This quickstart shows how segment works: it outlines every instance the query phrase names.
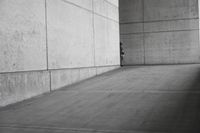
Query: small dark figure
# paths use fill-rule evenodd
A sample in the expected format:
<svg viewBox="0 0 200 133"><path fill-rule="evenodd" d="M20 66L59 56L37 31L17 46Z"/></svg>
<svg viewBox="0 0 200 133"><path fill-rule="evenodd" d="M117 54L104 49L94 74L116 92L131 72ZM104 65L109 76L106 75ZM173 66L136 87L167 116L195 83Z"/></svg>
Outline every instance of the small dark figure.
<svg viewBox="0 0 200 133"><path fill-rule="evenodd" d="M123 65L124 56L125 54L123 49L123 45L120 41L120 63L122 67Z"/></svg>

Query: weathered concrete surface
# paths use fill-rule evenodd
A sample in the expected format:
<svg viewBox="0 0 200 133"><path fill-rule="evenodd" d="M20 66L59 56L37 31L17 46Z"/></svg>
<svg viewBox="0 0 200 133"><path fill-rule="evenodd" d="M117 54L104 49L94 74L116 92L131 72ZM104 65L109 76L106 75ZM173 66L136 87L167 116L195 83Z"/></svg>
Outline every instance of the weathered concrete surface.
<svg viewBox="0 0 200 133"><path fill-rule="evenodd" d="M45 19L45 1L43 0L4 0L0 2L0 65L0 72L26 71L31 70L39 70L46 69L46 54Z"/></svg>
<svg viewBox="0 0 200 133"><path fill-rule="evenodd" d="M119 65L119 32L118 13L118 7L109 2L102 0L94 1L93 6L95 14L91 11L81 8L65 1L65 2L58 0L48 0L47 3L48 38L49 60L49 65L50 69L71 68L87 67L98 66L115 65ZM91 4L90 0L83 3L90 5ZM76 4L78 2L72 2Z"/></svg>
<svg viewBox="0 0 200 133"><path fill-rule="evenodd" d="M108 0L106 1L116 6L117 7L119 7L119 0Z"/></svg>
<svg viewBox="0 0 200 133"><path fill-rule="evenodd" d="M104 73L110 71L117 69L120 66L107 66L103 67L83 68L55 70L37 72L37 71L30 72L26 72L10 73L0 74L0 107L4 106L25 100L51 91L52 90L56 90L79 82L87 79Z"/></svg>
<svg viewBox="0 0 200 133"><path fill-rule="evenodd" d="M49 77L49 73L44 71L45 72L30 72L16 73L0 74L0 106L3 106L14 103L30 98L41 94L50 91L50 84Z"/></svg>
<svg viewBox="0 0 200 133"><path fill-rule="evenodd" d="M61 70L51 70L51 89L54 90L60 89L67 86L77 83L83 80L85 80L92 77L105 73L109 71L115 70L116 69L120 67L118 66L107 66L103 67L97 67L85 68L81 68Z"/></svg>
<svg viewBox="0 0 200 133"><path fill-rule="evenodd" d="M106 0L98 2L91 0L8 0L4 0L0 2L0 75L0 106L2 106L13 103L53 90L82 81L83 80L97 75L97 69L99 74L106 72L110 66L119 66L119 25L118 2L115 0ZM106 19L106 25L108 29L101 29L97 26L95 30L94 23L98 23L94 16L98 16ZM100 38L107 41L104 42L98 39L94 40L105 30L107 32ZM99 49L100 43L103 47L103 49ZM102 9L106 9L104 13ZM97 68L97 66L101 66L101 68ZM46 71L44 72L36 72L38 71ZM100 70L104 68L106 70Z"/></svg>
<svg viewBox="0 0 200 133"><path fill-rule="evenodd" d="M94 12L98 14L108 18L114 20L118 22L119 20L119 16L118 7L115 5L118 3L111 1L112 2L105 0L93 0L94 2Z"/></svg>
<svg viewBox="0 0 200 133"><path fill-rule="evenodd" d="M143 20L143 0L119 0L119 3L120 7L119 5L120 17L120 23L135 22L142 22Z"/></svg>
<svg viewBox="0 0 200 133"><path fill-rule="evenodd" d="M88 9L86 10L91 10L92 12L93 7L92 6L93 2L92 4L93 0L61 0L61 1L69 3L72 3L83 8Z"/></svg>
<svg viewBox="0 0 200 133"><path fill-rule="evenodd" d="M121 24L120 27L120 34L125 35L126 34L130 34L143 33L143 23L130 23L128 24Z"/></svg>
<svg viewBox="0 0 200 133"><path fill-rule="evenodd" d="M38 133L65 133L63 132L72 133L139 133L166 133L170 132L177 133L199 133L200 130L199 125L200 121L199 117L200 93L199 89L200 87L200 65L184 65L180 66L167 66L129 67L105 74L76 85L52 93L47 95L4 108L0 109L0 133L25 133L29 132Z"/></svg>
<svg viewBox="0 0 200 133"><path fill-rule="evenodd" d="M116 22L105 18L97 15L95 15L94 18L95 36L95 65L97 66L118 65L120 64L120 60L119 41L119 24Z"/></svg>
<svg viewBox="0 0 200 133"><path fill-rule="evenodd" d="M145 33L145 50L146 50L145 54L146 64L168 64L173 63L177 64L182 63L195 63L199 62L199 47L198 30L194 30L196 31L190 31L172 32L152 33Z"/></svg>
<svg viewBox="0 0 200 133"><path fill-rule="evenodd" d="M81 68L77 69L79 68L75 69L61 70L52 70L51 73L51 77L52 75L51 80L52 80L51 84L52 90L54 90L62 88L67 86L81 81L92 77L96 76L96 68Z"/></svg>
<svg viewBox="0 0 200 133"><path fill-rule="evenodd" d="M100 75L107 72L120 68L119 66L108 66L104 67L97 67L96 70L97 75Z"/></svg>
<svg viewBox="0 0 200 133"><path fill-rule="evenodd" d="M121 39L123 40L123 45L124 43L123 48L125 53L126 53L124 57L123 64L129 65L136 64L144 64L144 40L143 42L144 35L142 34L133 34L129 35L121 35Z"/></svg>
<svg viewBox="0 0 200 133"><path fill-rule="evenodd" d="M193 63L200 63L199 31L198 4L198 0L190 0L192 1L184 0L120 0L120 21L121 25L120 28L121 40L124 45L125 52L124 63L125 65L146 64L160 64ZM139 54L138 50L139 51L144 51ZM139 43L143 46L138 46ZM145 58L138 58L143 57Z"/></svg>
<svg viewBox="0 0 200 133"><path fill-rule="evenodd" d="M199 29L198 22L199 24L199 19L189 19L187 20L180 20L164 21L154 22L150 22L144 23L144 32L162 32L173 31L190 30L197 30Z"/></svg>
<svg viewBox="0 0 200 133"><path fill-rule="evenodd" d="M198 0L161 0L144 0L144 20L147 21L164 20L182 19L189 19L198 18Z"/></svg>
<svg viewBox="0 0 200 133"><path fill-rule="evenodd" d="M88 11L65 2L58 0L48 0L47 7L48 29L48 38L49 60L49 68L51 69L83 67L94 66L94 59L93 28L93 18L92 13Z"/></svg>

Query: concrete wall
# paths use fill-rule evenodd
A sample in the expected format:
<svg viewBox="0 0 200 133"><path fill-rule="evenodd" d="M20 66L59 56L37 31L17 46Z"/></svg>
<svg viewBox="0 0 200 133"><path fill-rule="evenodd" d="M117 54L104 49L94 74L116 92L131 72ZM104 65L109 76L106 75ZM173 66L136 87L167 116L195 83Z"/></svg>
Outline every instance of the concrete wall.
<svg viewBox="0 0 200 133"><path fill-rule="evenodd" d="M0 73L0 106L4 106L19 101L75 83L80 81L117 68L119 67L119 31L118 0L4 0L0 2Z"/></svg>
<svg viewBox="0 0 200 133"><path fill-rule="evenodd" d="M199 63L200 59L199 42L199 21L198 4L198 0L120 0L120 24L121 40L124 45L125 53L125 57L124 64L128 65L141 64L170 64L193 63Z"/></svg>

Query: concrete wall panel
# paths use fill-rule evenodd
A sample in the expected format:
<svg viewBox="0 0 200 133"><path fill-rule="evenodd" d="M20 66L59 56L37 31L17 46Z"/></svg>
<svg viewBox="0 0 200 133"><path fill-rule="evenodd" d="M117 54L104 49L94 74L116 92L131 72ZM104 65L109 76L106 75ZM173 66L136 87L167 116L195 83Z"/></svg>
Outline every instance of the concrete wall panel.
<svg viewBox="0 0 200 133"><path fill-rule="evenodd" d="M95 56L96 66L114 65L118 65L120 64L119 61L120 54L119 49L119 24L113 21L97 15L95 15Z"/></svg>
<svg viewBox="0 0 200 133"><path fill-rule="evenodd" d="M111 71L119 68L119 66L108 66L104 67L98 67L97 70L97 75L98 75Z"/></svg>
<svg viewBox="0 0 200 133"><path fill-rule="evenodd" d="M113 6L112 4L108 4L108 18L112 19L118 22L119 22L119 11L118 7Z"/></svg>
<svg viewBox="0 0 200 133"><path fill-rule="evenodd" d="M73 84L89 78L96 76L96 68L78 68L80 69L75 69L59 70L52 70L51 73L51 80L52 80L51 84L52 90L56 90L66 86L71 85Z"/></svg>
<svg viewBox="0 0 200 133"><path fill-rule="evenodd" d="M120 14L121 14L120 17L120 23L133 22L142 22L143 20L143 0L120 0L119 2L120 8L119 6Z"/></svg>
<svg viewBox="0 0 200 133"><path fill-rule="evenodd" d="M69 69L67 70L55 70L51 71L51 84L52 90L60 89L60 88L73 84L73 81L74 83L76 79L78 82L79 78L79 69Z"/></svg>
<svg viewBox="0 0 200 133"><path fill-rule="evenodd" d="M0 106L5 106L5 105L20 101L24 100L31 97L36 96L43 93L51 91L50 90L49 72L26 72L24 73L16 73L0 74Z"/></svg>
<svg viewBox="0 0 200 133"><path fill-rule="evenodd" d="M83 80L96 76L96 68L81 68L80 71L80 80Z"/></svg>
<svg viewBox="0 0 200 133"><path fill-rule="evenodd" d="M95 64L102 66L119 65L120 60L119 51L119 27L118 4L117 0L103 0L106 2L91 0L4 0L0 2L0 65L0 106L2 106L20 101L49 91L58 89L62 87L76 83L80 81L97 75L97 67L96 69ZM104 29L100 29L103 27L98 27L102 23L103 18ZM112 70L109 66L108 69L106 71ZM97 16L102 18L98 20ZM96 12L94 13L93 8Z"/></svg>
<svg viewBox="0 0 200 133"><path fill-rule="evenodd" d="M147 21L164 20L180 19L191 18L198 18L198 0L144 0L144 20Z"/></svg>
<svg viewBox="0 0 200 133"><path fill-rule="evenodd" d="M121 35L121 42L126 45L123 45L123 46L125 54L123 62L123 64L130 65L140 64L144 64L144 49L143 34L134 34L132 35Z"/></svg>
<svg viewBox="0 0 200 133"><path fill-rule="evenodd" d="M197 19L189 19L187 20L180 20L168 21L152 22L144 23L144 31L147 32L152 32L167 31L185 30L196 30L200 29L198 27L199 20Z"/></svg>
<svg viewBox="0 0 200 133"><path fill-rule="evenodd" d="M199 63L199 58L200 52L197 52L200 50L199 45L199 37L198 29L199 31L198 4L198 0L140 0L141 4L137 3L140 2L135 0L137 7L131 6L131 0L120 0L120 5L122 5L120 12L120 20L121 38L124 38L124 35L135 34L142 34L146 37L142 38L139 36L133 39L121 39L125 40L123 45L125 49L125 64L139 64L138 60L140 56L138 49L142 49L140 50L143 51L144 60L145 64L164 64ZM144 46L138 46L142 40L145 44L145 48ZM131 18L138 18L140 15L140 19L135 20ZM137 10L138 14L132 12ZM142 11L138 11L138 6Z"/></svg>
<svg viewBox="0 0 200 133"><path fill-rule="evenodd" d="M120 34L128 34L139 33L143 33L143 23L132 23L128 24L121 24L120 27Z"/></svg>
<svg viewBox="0 0 200 133"><path fill-rule="evenodd" d="M0 72L26 71L31 70L39 70L46 69L46 54L45 19L45 0L4 0L0 2L0 65Z"/></svg>
<svg viewBox="0 0 200 133"><path fill-rule="evenodd" d="M145 34L145 41L146 59L146 63L149 64L167 64L186 63L195 63L199 62L199 45L198 34L198 30L194 31L190 31L174 32L151 33Z"/></svg>
<svg viewBox="0 0 200 133"><path fill-rule="evenodd" d="M80 8L70 4L61 2L60 0L48 0L48 10L47 14L48 22L48 27L49 61L49 65L50 69L66 68L83 67L93 66L94 64L94 57L93 34L93 20L92 13Z"/></svg>

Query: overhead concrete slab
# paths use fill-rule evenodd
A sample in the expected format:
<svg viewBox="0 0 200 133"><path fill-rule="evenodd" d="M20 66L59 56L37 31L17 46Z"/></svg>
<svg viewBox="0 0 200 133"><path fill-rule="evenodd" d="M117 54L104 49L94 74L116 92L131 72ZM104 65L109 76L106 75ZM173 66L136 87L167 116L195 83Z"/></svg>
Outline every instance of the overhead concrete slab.
<svg viewBox="0 0 200 133"><path fill-rule="evenodd" d="M32 72L16 73L0 74L0 106L3 106L21 101L47 92L50 92L50 88L49 73L44 71L45 72Z"/></svg>
<svg viewBox="0 0 200 133"><path fill-rule="evenodd" d="M58 0L47 0L47 10L48 32L48 38L49 68L52 69L66 68L83 67L94 66L94 60L93 29L93 15L92 13L88 11L68 3L63 3L62 1Z"/></svg>
<svg viewBox="0 0 200 133"><path fill-rule="evenodd" d="M123 45L122 45L125 55L124 54L123 64L125 65L129 65L144 64L144 47L143 34L133 34L131 35L121 35L121 41Z"/></svg>
<svg viewBox="0 0 200 133"><path fill-rule="evenodd" d="M83 8L85 8L92 11L92 1L94 0L60 0L60 1L72 3Z"/></svg>
<svg viewBox="0 0 200 133"><path fill-rule="evenodd" d="M120 14L121 14L120 17L120 23L133 22L142 22L143 20L143 0L120 0L119 2L120 8L119 6Z"/></svg>
<svg viewBox="0 0 200 133"><path fill-rule="evenodd" d="M179 19L192 18L198 18L198 0L144 0L144 20L147 21L167 20Z"/></svg>
<svg viewBox="0 0 200 133"><path fill-rule="evenodd" d="M199 21L199 19L189 19L187 20L182 20L166 21L154 22L150 22L144 23L144 32L153 32L168 31L184 30L197 30L199 29L198 25Z"/></svg>
<svg viewBox="0 0 200 133"><path fill-rule="evenodd" d="M0 65L0 72L26 71L31 70L40 70L47 69L46 58L46 48L45 17L45 0L4 0L0 2Z"/></svg>
<svg viewBox="0 0 200 133"><path fill-rule="evenodd" d="M97 66L114 65L118 65L120 64L120 60L119 43L119 24L113 21L97 15L95 15L94 18L95 36L95 65Z"/></svg>
<svg viewBox="0 0 200 133"><path fill-rule="evenodd" d="M170 32L150 33L146 33L145 36L145 53L146 63L149 64L160 64L171 63L169 64L178 63L195 63L199 62L200 58L199 53L199 49L198 30L194 31L190 31L174 32Z"/></svg>

